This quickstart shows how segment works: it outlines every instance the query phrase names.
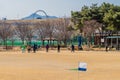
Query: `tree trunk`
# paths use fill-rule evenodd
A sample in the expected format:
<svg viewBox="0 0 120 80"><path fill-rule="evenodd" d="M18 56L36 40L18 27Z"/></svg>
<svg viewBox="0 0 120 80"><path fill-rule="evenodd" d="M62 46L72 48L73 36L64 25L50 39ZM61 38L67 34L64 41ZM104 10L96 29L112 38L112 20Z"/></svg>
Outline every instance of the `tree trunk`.
<svg viewBox="0 0 120 80"><path fill-rule="evenodd" d="M42 40L42 46L44 46L44 40Z"/></svg>
<svg viewBox="0 0 120 80"><path fill-rule="evenodd" d="M12 39L12 47L14 47L14 41Z"/></svg>
<svg viewBox="0 0 120 80"><path fill-rule="evenodd" d="M22 40L22 46L24 44L24 40Z"/></svg>
<svg viewBox="0 0 120 80"><path fill-rule="evenodd" d="M7 49L7 42L8 41L4 40L4 44L6 51Z"/></svg>
<svg viewBox="0 0 120 80"><path fill-rule="evenodd" d="M67 45L67 40L66 39L63 41L64 43L65 48Z"/></svg>

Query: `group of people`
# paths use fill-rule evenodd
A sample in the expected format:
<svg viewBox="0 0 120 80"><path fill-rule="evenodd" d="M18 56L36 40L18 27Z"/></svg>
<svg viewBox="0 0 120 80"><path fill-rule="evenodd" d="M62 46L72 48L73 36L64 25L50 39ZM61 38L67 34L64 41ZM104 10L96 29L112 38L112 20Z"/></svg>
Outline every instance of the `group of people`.
<svg viewBox="0 0 120 80"><path fill-rule="evenodd" d="M22 45L21 47L22 53L24 53L26 49L26 47L29 54L32 50L35 54L36 52L36 51L39 47L38 48L37 44L32 45L34 46L29 45L25 46L27 45ZM71 46L71 52L74 52L75 49L73 43ZM60 49L61 47L59 43L57 46L57 51L60 52ZM47 43L46 48L46 52L50 51L49 50L49 45Z"/></svg>
<svg viewBox="0 0 120 80"><path fill-rule="evenodd" d="M49 49L49 45L47 43L46 47L46 51L47 53ZM58 43L57 50L59 53L60 51L60 45Z"/></svg>
<svg viewBox="0 0 120 80"><path fill-rule="evenodd" d="M73 44L71 46L71 52L74 52L75 48ZM57 51L60 52L60 49L61 47L59 43L57 46ZM46 51L47 53L49 49L49 45L47 43L46 47Z"/></svg>
<svg viewBox="0 0 120 80"><path fill-rule="evenodd" d="M28 54L29 53L33 50L34 53L36 53L36 51L38 48L37 44L32 45L34 46L29 45L25 46L27 45L22 45L21 47L22 53L24 53L27 47Z"/></svg>

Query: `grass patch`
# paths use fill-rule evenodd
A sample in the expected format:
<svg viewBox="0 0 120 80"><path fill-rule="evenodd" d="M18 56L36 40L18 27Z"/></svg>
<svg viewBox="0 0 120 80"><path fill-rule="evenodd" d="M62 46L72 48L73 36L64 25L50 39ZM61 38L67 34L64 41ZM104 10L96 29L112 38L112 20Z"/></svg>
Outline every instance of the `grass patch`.
<svg viewBox="0 0 120 80"><path fill-rule="evenodd" d="M78 68L74 68L70 69L67 69L73 71L78 71Z"/></svg>

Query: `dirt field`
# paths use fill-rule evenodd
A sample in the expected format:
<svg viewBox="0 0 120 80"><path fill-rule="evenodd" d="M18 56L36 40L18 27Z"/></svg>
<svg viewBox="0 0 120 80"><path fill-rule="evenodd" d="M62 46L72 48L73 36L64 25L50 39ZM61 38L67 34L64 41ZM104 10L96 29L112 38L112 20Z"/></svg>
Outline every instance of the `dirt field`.
<svg viewBox="0 0 120 80"><path fill-rule="evenodd" d="M120 52L114 51L109 52L99 51L77 51L73 53L70 53L72 52L66 50L62 51L59 53L55 50L51 50L51 51L47 53L44 51L39 51L35 53L21 53L20 51L12 52L14 51L0 52L0 80L120 80ZM86 72L79 72L76 70L72 70L78 68L78 62L86 62L88 67Z"/></svg>

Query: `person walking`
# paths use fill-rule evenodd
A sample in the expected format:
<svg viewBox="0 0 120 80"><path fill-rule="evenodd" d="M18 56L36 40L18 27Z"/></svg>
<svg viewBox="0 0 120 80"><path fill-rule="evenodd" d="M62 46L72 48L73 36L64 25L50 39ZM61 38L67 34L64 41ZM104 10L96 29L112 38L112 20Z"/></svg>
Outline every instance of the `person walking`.
<svg viewBox="0 0 120 80"><path fill-rule="evenodd" d="M29 45L27 45L27 50L29 54L31 50L31 46Z"/></svg>
<svg viewBox="0 0 120 80"><path fill-rule="evenodd" d="M33 52L36 53L37 48L37 44L34 44L33 47Z"/></svg>
<svg viewBox="0 0 120 80"><path fill-rule="evenodd" d="M57 50L59 53L60 51L60 45L58 43Z"/></svg>
<svg viewBox="0 0 120 80"><path fill-rule="evenodd" d="M49 49L49 45L47 43L46 47L46 51L47 53Z"/></svg>
<svg viewBox="0 0 120 80"><path fill-rule="evenodd" d="M71 46L71 52L74 52L74 48L75 50L73 43Z"/></svg>
<svg viewBox="0 0 120 80"><path fill-rule="evenodd" d="M106 43L105 49L106 47L106 52L108 52L108 48L109 48L107 44Z"/></svg>
<svg viewBox="0 0 120 80"><path fill-rule="evenodd" d="M21 47L22 53L24 53L26 48L27 47L23 44Z"/></svg>

